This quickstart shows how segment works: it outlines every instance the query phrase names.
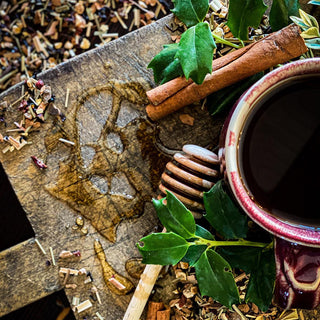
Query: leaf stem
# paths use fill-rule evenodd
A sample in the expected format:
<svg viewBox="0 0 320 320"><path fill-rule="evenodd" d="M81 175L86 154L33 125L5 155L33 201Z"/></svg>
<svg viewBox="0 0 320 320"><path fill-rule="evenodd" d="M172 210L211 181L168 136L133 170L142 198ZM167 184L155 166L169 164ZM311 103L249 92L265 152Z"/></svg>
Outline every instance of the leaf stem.
<svg viewBox="0 0 320 320"><path fill-rule="evenodd" d="M241 246L260 247L264 247L268 245L267 243L254 242L241 239L240 239L236 241L221 241L209 240L202 238L199 237L198 239L193 242L197 245L206 245L209 247L228 246Z"/></svg>
<svg viewBox="0 0 320 320"><path fill-rule="evenodd" d="M218 36L213 33L212 32L212 36L215 38L215 42L218 43L224 44L230 46L234 48L239 49L241 46L235 44L222 38Z"/></svg>

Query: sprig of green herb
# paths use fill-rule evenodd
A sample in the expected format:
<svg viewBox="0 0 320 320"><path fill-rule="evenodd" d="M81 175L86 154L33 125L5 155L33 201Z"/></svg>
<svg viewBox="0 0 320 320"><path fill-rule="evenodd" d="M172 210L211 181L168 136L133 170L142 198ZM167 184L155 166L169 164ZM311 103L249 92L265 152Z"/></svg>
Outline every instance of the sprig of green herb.
<svg viewBox="0 0 320 320"><path fill-rule="evenodd" d="M190 78L197 84L201 84L207 74L212 72L212 65L213 55L217 42L237 49L239 46L211 33L209 24L205 23L204 20L209 9L209 0L173 0L174 8L172 11L187 27L186 31L182 33L180 42L177 44L165 45L163 50L149 62L148 68L153 69L155 82L161 84L183 75L188 79ZM227 24L235 37L238 38L240 43L248 39L249 27L258 27L267 7L262 0L230 0ZM273 31L277 30L288 24L289 20L289 16L297 14L299 6L298 0L279 0L273 2L270 14L270 23ZM318 42L311 39L310 46L316 46Z"/></svg>
<svg viewBox="0 0 320 320"><path fill-rule="evenodd" d="M263 310L267 309L271 301L275 276L274 258L270 255L273 251L272 243L264 243L245 240L247 232L247 218L233 203L224 189L223 182L219 181L211 190L204 195L204 200L206 211L205 218L209 223L224 239L217 240L211 232L196 223L191 213L172 193L168 192L166 198L159 200L152 200L160 220L168 233L154 233L142 238L137 246L143 258L143 262L147 264L174 265L181 261L187 262L194 267L201 294L209 296L230 308L235 303L240 302L239 293L232 272L232 267L240 268L253 275L249 283L250 290L246 297L247 301L255 302ZM263 272L256 268L259 260L265 264L260 267ZM243 250L251 254L243 256ZM260 283L265 286L261 291Z"/></svg>
<svg viewBox="0 0 320 320"><path fill-rule="evenodd" d="M305 42L306 46L310 49L319 50L320 48L320 40L319 25L317 21L313 16L308 14L302 10L300 8L299 11L300 18L296 16L290 16L290 19L302 29L304 31L300 34L305 40Z"/></svg>

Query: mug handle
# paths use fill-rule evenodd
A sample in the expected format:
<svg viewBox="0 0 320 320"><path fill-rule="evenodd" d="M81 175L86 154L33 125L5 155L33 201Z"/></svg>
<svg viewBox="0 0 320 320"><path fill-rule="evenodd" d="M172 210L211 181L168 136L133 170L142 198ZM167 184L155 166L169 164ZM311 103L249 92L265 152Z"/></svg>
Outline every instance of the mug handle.
<svg viewBox="0 0 320 320"><path fill-rule="evenodd" d="M274 297L274 303L280 307L286 309L296 308L309 309L314 309L319 305L320 301L320 248L310 247L305 246L287 241L276 237L275 242L276 277Z"/></svg>

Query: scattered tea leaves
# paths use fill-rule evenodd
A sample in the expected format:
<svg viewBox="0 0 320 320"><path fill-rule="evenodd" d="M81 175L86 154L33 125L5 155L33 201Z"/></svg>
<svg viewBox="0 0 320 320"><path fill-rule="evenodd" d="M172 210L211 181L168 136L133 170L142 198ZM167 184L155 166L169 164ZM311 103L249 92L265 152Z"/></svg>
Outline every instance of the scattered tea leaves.
<svg viewBox="0 0 320 320"><path fill-rule="evenodd" d="M205 217L208 221L217 231L220 234L226 239L231 239L244 238L247 233L247 217L239 211L239 210L228 195L223 189L222 180L220 180L214 185L210 191L204 193L204 202L206 213Z"/></svg>
<svg viewBox="0 0 320 320"><path fill-rule="evenodd" d="M187 251L190 244L186 240L175 233L170 232L168 233L157 233L151 234L145 237L140 240L144 245L136 244L143 258L143 263L147 264L174 265L180 261L185 255Z"/></svg>
<svg viewBox="0 0 320 320"><path fill-rule="evenodd" d="M203 21L209 8L209 1L207 0L173 0L174 5L174 9L171 11L188 27L190 27L195 25L198 23Z"/></svg>
<svg viewBox="0 0 320 320"><path fill-rule="evenodd" d="M267 7L262 0L245 0L241 1L237 0L229 0L229 12L227 25L228 25L233 35L241 40L248 40L248 29L250 26L256 28L259 26L262 17L267 8Z"/></svg>
<svg viewBox="0 0 320 320"><path fill-rule="evenodd" d="M196 274L199 287L201 295L207 295L212 297L221 303L231 309L233 303L239 303L239 293L232 273L231 268L227 261L214 251L210 249L203 253L195 265Z"/></svg>

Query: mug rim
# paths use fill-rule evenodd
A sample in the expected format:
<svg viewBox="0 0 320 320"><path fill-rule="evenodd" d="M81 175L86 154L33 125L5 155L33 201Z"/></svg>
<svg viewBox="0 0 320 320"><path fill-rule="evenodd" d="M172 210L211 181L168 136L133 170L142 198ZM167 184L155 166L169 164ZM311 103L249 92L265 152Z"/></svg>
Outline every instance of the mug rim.
<svg viewBox="0 0 320 320"><path fill-rule="evenodd" d="M294 61L275 69L264 76L252 86L248 90L237 102L229 123L227 130L225 142L225 151L226 171L229 184L232 191L237 201L242 208L251 219L263 228L274 235L292 242L310 246L320 247L320 228L307 227L296 225L291 222L282 220L266 212L253 201L248 194L246 189L243 184L238 166L238 143L240 138L243 125L253 106L267 90L275 86L280 82L289 78L301 75L316 74L320 74L320 58L310 58L308 59Z"/></svg>

